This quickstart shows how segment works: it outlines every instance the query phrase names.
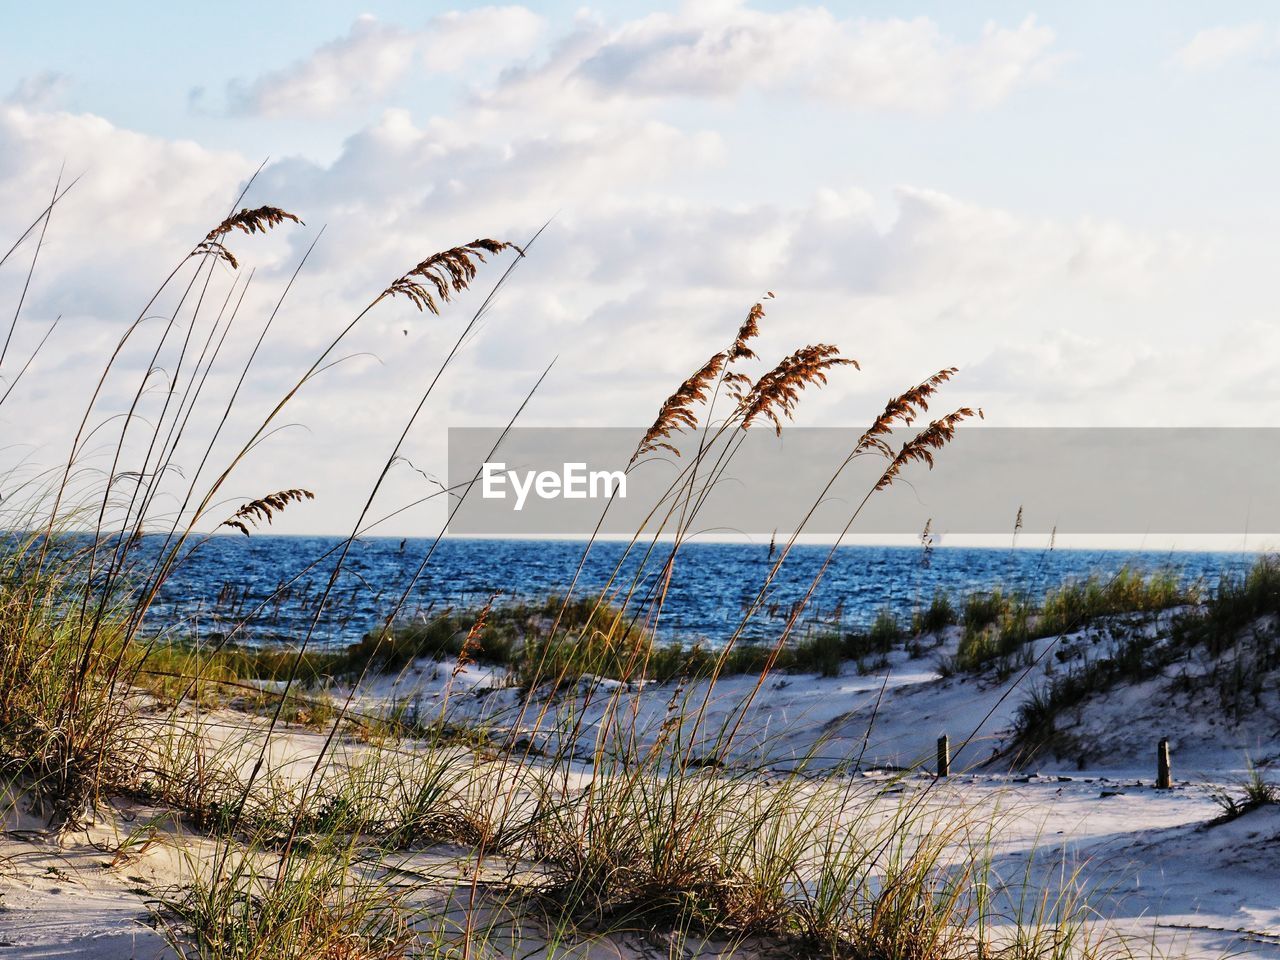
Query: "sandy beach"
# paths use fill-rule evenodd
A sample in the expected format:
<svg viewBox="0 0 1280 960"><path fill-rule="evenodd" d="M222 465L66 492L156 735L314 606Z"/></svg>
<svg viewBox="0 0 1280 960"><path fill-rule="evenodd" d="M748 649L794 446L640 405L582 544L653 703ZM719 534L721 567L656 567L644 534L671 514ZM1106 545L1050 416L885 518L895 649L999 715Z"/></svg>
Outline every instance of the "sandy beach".
<svg viewBox="0 0 1280 960"><path fill-rule="evenodd" d="M1074 726L1092 747L1083 765L1050 755L1019 765L1009 753L1018 686L1038 682L1031 675L942 677L935 667L959 638L956 627L897 652L882 669L860 672L847 662L838 676L790 675L771 677L755 692L757 677L735 676L719 681L703 723L714 732L750 700L734 750L709 774L768 793L785 787L787 771L804 770L809 790L842 792L848 813L828 828L857 831L911 807L929 814L912 826L963 818L966 836L948 851L957 862L982 852L993 875L1050 891L1064 876L1088 896L1097 925L1167 956L1279 955L1280 902L1269 879L1280 869L1280 806L1263 807L1225 823L1214 792L1233 788L1275 727L1274 703L1243 724L1227 724L1191 697L1172 706L1158 697L1160 681L1110 693L1081 708ZM181 888L213 856L218 844L181 814L121 798L101 806L91 824L53 838L15 796L5 827L2 930L6 957L171 957L155 928L161 895ZM593 778L593 743L635 741L647 747L669 732L673 697L696 703L705 693L697 684L592 682L589 678L553 697L525 699L497 669L426 659L353 688L333 686L323 694L366 716L410 707L424 720L447 703L450 720L518 745L509 751L458 746L449 751L486 795L469 798L477 806L508 793L506 816L516 818L528 785L555 767L562 791L581 791ZM519 856L436 844L379 856L367 869L402 883L419 906L432 903L443 918L480 870L496 885L539 885L542 866ZM260 781L283 790L307 780L315 757L325 754L325 770L358 767L377 752L437 754L443 749L409 739L383 746L346 735L327 753L324 731L294 727L271 736ZM264 741L267 720L225 709L151 719L156 743L180 727L226 770L245 777ZM615 932L581 935L581 942L556 955L652 956L649 935ZM1098 628L1040 642L1032 672L1062 661L1043 649L1091 651L1114 632ZM1176 766L1172 790L1155 788L1156 742L1169 736ZM936 778L932 765L939 731L949 732L954 744L950 777ZM1170 611L1132 626L1157 642L1179 611ZM739 956L772 955L773 944L748 940L720 947ZM607 715L623 736L601 738L600 726ZM714 741L689 740L695 753Z"/></svg>

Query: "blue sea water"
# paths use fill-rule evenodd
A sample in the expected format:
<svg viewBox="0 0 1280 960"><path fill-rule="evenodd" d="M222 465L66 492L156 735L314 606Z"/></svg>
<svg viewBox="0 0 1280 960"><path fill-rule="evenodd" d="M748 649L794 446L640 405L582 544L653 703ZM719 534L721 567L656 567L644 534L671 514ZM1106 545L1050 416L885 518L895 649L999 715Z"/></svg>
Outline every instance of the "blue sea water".
<svg viewBox="0 0 1280 960"><path fill-rule="evenodd" d="M352 644L398 608L401 621L453 607L477 606L498 592L500 602L539 600L564 592L583 558L583 542L443 539L423 568L432 540L371 538L354 541L325 604L318 603L335 565L339 538L266 536L216 536L201 543L166 582L150 612L150 623L206 636L223 635L236 625L235 637L249 643L297 642L311 632L315 645ZM1047 587L1094 574L1105 576L1126 565L1145 571L1171 570L1184 580L1215 584L1220 576L1247 570L1253 558L1240 553L1146 552L1065 550L938 548L926 557L921 548L849 546L838 549L807 610L808 618L840 622L851 628L866 626L885 607L904 619L944 588L956 599L969 592L1000 587L1040 595ZM771 563L768 546L707 543L682 546L669 587L659 626L661 636L689 641L702 638L714 645L732 632L757 591ZM578 579L577 596L596 596L622 564L616 583L640 582L639 597L653 587L669 548L660 547L645 565L619 541L593 544ZM774 635L794 602L802 598L830 549L822 546L797 546L783 566L749 632L761 638Z"/></svg>

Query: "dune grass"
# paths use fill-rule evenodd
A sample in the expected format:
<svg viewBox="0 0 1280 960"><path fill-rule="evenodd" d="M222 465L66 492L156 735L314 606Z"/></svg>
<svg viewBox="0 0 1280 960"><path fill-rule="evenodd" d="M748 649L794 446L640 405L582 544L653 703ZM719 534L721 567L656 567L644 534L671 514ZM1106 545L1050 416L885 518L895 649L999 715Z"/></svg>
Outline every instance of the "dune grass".
<svg viewBox="0 0 1280 960"><path fill-rule="evenodd" d="M958 618L952 610L948 596L934 602L940 607L916 618L922 630L927 619L938 624L962 623L964 629L955 653L940 660L940 670L947 675L993 671L1002 680L1035 659L1028 645L1033 640L1058 637L1106 619L1197 605L1202 598L1199 584L1183 584L1172 571L1156 571L1145 574L1127 566L1106 577L1094 575L1082 581L1071 581L1049 589L1038 604L1027 596L998 589L969 595Z"/></svg>
<svg viewBox="0 0 1280 960"><path fill-rule="evenodd" d="M311 649L302 653L285 643L262 646L170 640L134 641L129 657L141 664L138 683L164 699L185 698L211 704L243 695L252 681L271 683L285 680L296 665L296 683L303 688L317 687L369 673L395 674L418 661L455 661L465 652L466 661L504 669L513 684L526 686L558 674L575 679L588 675L619 681L697 679L709 676L718 666L722 675L756 674L772 660L772 670L833 676L849 661L870 661L889 652L907 636L889 611L881 611L866 632L818 624L777 652L764 640L742 641L727 658L706 643L660 642L610 604L578 600L566 604L563 597L551 594L546 599L442 611L367 633L358 643L339 649Z"/></svg>
<svg viewBox="0 0 1280 960"><path fill-rule="evenodd" d="M1133 613L1148 613L1176 607L1195 605L1202 599L1199 584L1184 585L1172 571L1157 571L1145 575L1133 568L1125 567L1105 578L1095 575L1083 581L1071 582L1051 591L1046 597L1038 613L1037 630L1044 636L1054 636L1066 631L1076 629L1102 617Z"/></svg>
<svg viewBox="0 0 1280 960"><path fill-rule="evenodd" d="M100 615L84 611L78 603L77 567L83 558L73 553L33 569L32 554L43 546L36 538L23 538L0 556L0 730L0 774L27 784L35 807L57 824L75 825L97 798L100 783L117 781L127 771L126 753L138 735L135 704L127 684L119 687L111 670L113 652L123 645L125 615L119 598L105 598Z"/></svg>
<svg viewBox="0 0 1280 960"><path fill-rule="evenodd" d="M742 639L727 656L703 641L659 641L616 605L593 598L565 599L562 595L430 612L371 631L355 644L339 649L299 649L283 644L264 646L170 640L135 641L133 657L142 661L146 687L161 696L198 696L208 690L210 703L241 691L246 681L281 682L296 668L296 682L305 688L371 673L397 673L419 660L456 660L467 646L466 660L506 670L514 684L529 685L544 676L593 674L611 680L671 680L757 673L767 664L775 671L835 677L848 662L871 666L913 636L939 633L958 623L964 627L956 653L940 663L945 674L978 672L996 666L1003 676L1026 661L1026 644L1107 618L1197 604L1202 594L1198 585L1183 586L1168 570L1145 575L1124 567L1110 578L1094 577L1048 589L1040 603L1001 589L969 594L958 611L945 589L914 614L906 631L890 609L880 610L869 628L859 629L824 623L811 625L776 652L766 639ZM1238 630L1244 619L1220 627L1224 635Z"/></svg>
<svg viewBox="0 0 1280 960"><path fill-rule="evenodd" d="M192 864L192 883L164 897L159 915L167 941L183 956L219 960L401 960L416 941L395 885L387 879L366 877L361 870L362 852L356 844L348 842L315 851L305 858L288 858L279 869L253 847L219 861L219 869L211 872L206 864Z"/></svg>
<svg viewBox="0 0 1280 960"><path fill-rule="evenodd" d="M1214 800L1222 810L1222 814L1217 821L1221 823L1231 821L1259 809L1270 806L1280 805L1280 785L1267 777L1264 771L1250 761L1247 765L1247 773L1232 787L1222 787L1215 790L1213 794Z"/></svg>
<svg viewBox="0 0 1280 960"><path fill-rule="evenodd" d="M756 953L844 958L989 956L1131 956L1122 940L1098 950L1087 901L1075 877L1059 891L1045 891L1024 877L1000 878L992 871L989 844L1000 820L950 801L931 804L910 773L878 782L692 768L667 758L636 767L637 756L620 757L574 782L552 767L483 760L466 751L406 752L403 745L374 747L331 761L308 796L301 778L272 774L259 780L234 840L225 834L244 779L233 748L209 752L208 740L193 730L157 769L201 771L204 808L218 812L203 825L222 846L190 863L191 882L160 897L163 930L186 956L352 956L451 956L467 942L495 947L512 926L571 951L572 943L637 928L674 931L690 941L712 940ZM405 853L443 842L453 844L460 877L449 898L462 917L446 925L439 896L386 872ZM465 876L486 866L494 878L477 897L468 893ZM290 824L299 827L299 852L280 857ZM469 918L458 901L470 901L476 916Z"/></svg>
<svg viewBox="0 0 1280 960"><path fill-rule="evenodd" d="M1063 756L1078 753L1080 746L1062 727L1063 715L1119 686L1165 677L1171 689L1184 691L1215 691L1225 715L1239 721L1261 702L1267 677L1280 665L1280 645L1276 641L1276 618L1280 613L1280 561L1264 554L1240 577L1223 575L1215 591L1206 592L1198 586L1180 587L1169 577L1155 577L1145 583L1122 571L1113 590L1095 582L1056 592L1053 625L1061 629L1088 621L1080 618L1137 611L1149 612L1172 607L1180 608L1159 640L1137 632L1115 636L1104 652L1073 664L1030 690L1018 709L1015 730L1018 747L1028 757L1047 750ZM1203 659L1208 673L1177 672L1176 664Z"/></svg>

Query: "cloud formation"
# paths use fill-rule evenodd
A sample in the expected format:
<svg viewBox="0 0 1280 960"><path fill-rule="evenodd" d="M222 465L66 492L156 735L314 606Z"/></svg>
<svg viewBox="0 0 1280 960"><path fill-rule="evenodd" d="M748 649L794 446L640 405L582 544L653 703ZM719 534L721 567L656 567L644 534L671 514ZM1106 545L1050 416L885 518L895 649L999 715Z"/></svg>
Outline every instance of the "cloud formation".
<svg viewBox="0 0 1280 960"><path fill-rule="evenodd" d="M584 95L615 99L679 97L722 98L755 92L825 100L856 108L934 111L953 107L990 107L1021 87L1047 78L1059 63L1052 30L1028 18L1012 28L987 22L976 41L960 42L948 36L930 18L898 19L839 18L823 7L799 7L770 13L731 1L689 3L677 13L654 13L611 28L587 19L539 65L510 69L503 79L497 97L528 101L552 87L577 88Z"/></svg>
<svg viewBox="0 0 1280 960"><path fill-rule="evenodd" d="M1193 423L1226 410L1264 423L1280 410L1272 357L1280 347L1258 284L1272 272L1254 239L1154 226L1106 214L1052 214L1000 199L1000 169L983 197L949 184L950 158L888 190L851 168L820 177L805 169L782 170L798 187L761 196L755 185L779 169L733 149L733 133L704 118L691 120L671 98L785 94L837 115L849 105L902 112L994 103L1053 68L1053 34L1032 22L956 41L927 20L842 20L819 8L764 12L736 4L700 5L608 26L584 19L530 61L523 27L513 28L506 69L488 91L414 110L389 91L430 60L421 32L369 20L292 67L245 83L246 110L332 112L365 96L380 105L375 118L340 128L345 137L324 159L288 152L261 171L245 201L296 211L309 225L233 241L244 268L215 267L208 297L217 302L256 270L238 326L225 345L227 378L211 375L207 396L226 397L254 339L321 224L327 229L284 304L240 396L249 415L268 408L324 343L395 277L428 254L481 235L520 242L551 221L445 379L425 428L404 451L418 466L439 467L441 425L502 424L552 356L561 358L525 415L525 423L638 424L733 331L757 296L775 290L759 346L770 360L806 342L834 342L864 363L805 401L804 422L857 427L894 391L947 364L963 368L954 392L1001 424ZM22 359L57 315L64 321L0 421L0 432L58 455L105 355L163 277L226 211L258 164L251 136L241 151L140 132L98 116L49 109L38 100L0 105L0 247L37 213L62 167L84 177L54 216L13 350ZM299 395L288 416L311 430L288 429L246 462L236 490L251 495L306 483L327 506L304 522L335 531L347 521L336 507L360 502L404 416L494 273L440 318L424 317L403 301L382 302L343 346L344 361ZM436 68L466 70L466 37L483 37L481 13L536 28L532 15L507 6L438 18L458 26L453 48L436 51ZM0 270L0 305L16 302L30 249ZM1260 384L1258 404L1243 410L1233 398L1232 369ZM411 499L422 479L408 470L387 489L390 503ZM1250 355L1242 357L1231 331L1249 324ZM155 342L162 319L143 326L139 346ZM134 375L150 362L144 349L126 359ZM430 522L407 521L400 529L430 532Z"/></svg>
<svg viewBox="0 0 1280 960"><path fill-rule="evenodd" d="M367 14L357 18L346 35L321 46L309 56L282 69L265 73L252 80L233 80L226 86L227 111L233 114L275 117L292 115L325 116L357 104L368 103L386 95L416 68L427 74L452 73L476 58L501 58L522 55L531 49L543 27L541 18L523 6L485 7L463 12L452 11L433 18L419 30L381 22Z"/></svg>
<svg viewBox="0 0 1280 960"><path fill-rule="evenodd" d="M1220 68L1234 61L1254 58L1274 52L1279 49L1275 32L1259 22L1236 26L1219 26L1199 31L1184 45L1175 52L1172 62L1188 72L1206 72Z"/></svg>

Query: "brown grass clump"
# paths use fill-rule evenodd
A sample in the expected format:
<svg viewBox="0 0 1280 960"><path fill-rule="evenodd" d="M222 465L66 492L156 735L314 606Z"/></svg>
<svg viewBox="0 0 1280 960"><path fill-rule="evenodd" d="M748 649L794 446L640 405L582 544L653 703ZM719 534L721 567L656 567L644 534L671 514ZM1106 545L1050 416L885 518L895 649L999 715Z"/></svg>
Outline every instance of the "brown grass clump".
<svg viewBox="0 0 1280 960"><path fill-rule="evenodd" d="M264 233L288 220L300 224L304 223L299 217L280 208L271 206L263 206L255 209L244 208L228 217L209 232L204 239L192 252L193 256L205 253L211 253L229 263L233 269L238 268L238 261L221 240L233 230L238 229L247 234Z"/></svg>
<svg viewBox="0 0 1280 960"><path fill-rule="evenodd" d="M763 375L744 399L742 429L748 429L757 419L764 418L771 422L779 436L782 428L782 417L791 419L803 388L815 383L827 384L827 370L837 366L851 365L859 369L858 361L840 356L838 348L828 344L816 344L803 347L785 358L774 368Z"/></svg>
<svg viewBox="0 0 1280 960"><path fill-rule="evenodd" d="M904 466L911 462L923 462L932 470L934 464L934 451L941 449L953 439L956 428L963 420L977 416L982 419L982 411L964 407L933 422L903 446L894 457L875 486L875 490L884 490L892 484Z"/></svg>
<svg viewBox="0 0 1280 960"><path fill-rule="evenodd" d="M728 357L729 362L741 359L755 359L757 355L747 345L748 341L759 335L759 321L763 318L765 313L762 304L758 302L753 305L744 321L740 327L734 342L730 349Z"/></svg>
<svg viewBox="0 0 1280 960"><path fill-rule="evenodd" d="M523 257L523 250L511 243L483 238L432 255L392 283L378 299L399 296L407 297L420 311L426 310L438 316L440 312L436 297L445 302L450 301L454 293L466 291L478 273L477 263L486 262L485 253L493 255L509 248L514 249Z"/></svg>
<svg viewBox="0 0 1280 960"><path fill-rule="evenodd" d="M940 386L949 380L958 370L954 366L942 370L896 397L890 399L884 410L863 434L855 450L855 454L877 450L889 456L893 455L883 437L888 435L897 423L909 427L919 414L928 410L928 401Z"/></svg>
<svg viewBox="0 0 1280 960"><path fill-rule="evenodd" d="M249 525L258 526L260 522L270 524L275 513L282 512L289 503L315 499L311 491L300 488L293 488L269 494L263 497L249 502L240 507L231 518L223 522L222 526L227 526L237 529L246 536L250 535Z"/></svg>
<svg viewBox="0 0 1280 960"><path fill-rule="evenodd" d="M668 441L672 434L687 428L691 429L697 426L698 419L692 408L708 399L710 389L723 369L726 361L726 354L722 352L714 355L698 370L683 382L679 388L664 402L654 422L646 433L632 458L632 462L644 454L664 449L680 457L680 451Z"/></svg>
<svg viewBox="0 0 1280 960"><path fill-rule="evenodd" d="M469 630L459 651L453 671L454 678L467 666L475 662L477 655L483 651L482 637L491 609L498 595L494 593L481 609L475 621Z"/></svg>
<svg viewBox="0 0 1280 960"><path fill-rule="evenodd" d="M727 387L730 396L740 405L753 380L745 374L729 369L736 361L756 359L757 355L747 344L759 335L759 323L765 314L762 303L757 302L750 309L728 350L716 353L681 385L663 404L654 422L646 433L632 458L632 463L643 455L664 449L680 457L680 453L669 441L672 434L697 427L698 419L692 409L695 405L707 402L718 389L717 379Z"/></svg>
<svg viewBox="0 0 1280 960"><path fill-rule="evenodd" d="M762 303L757 302L752 307L739 329L734 341L729 350L726 367L730 366L736 361L742 359L748 360L757 358L757 354L748 346L748 342L759 335L759 322L765 315ZM730 396L740 405L752 384L751 378L743 373L726 369L724 380ZM770 292L766 296L773 299L774 293Z"/></svg>

